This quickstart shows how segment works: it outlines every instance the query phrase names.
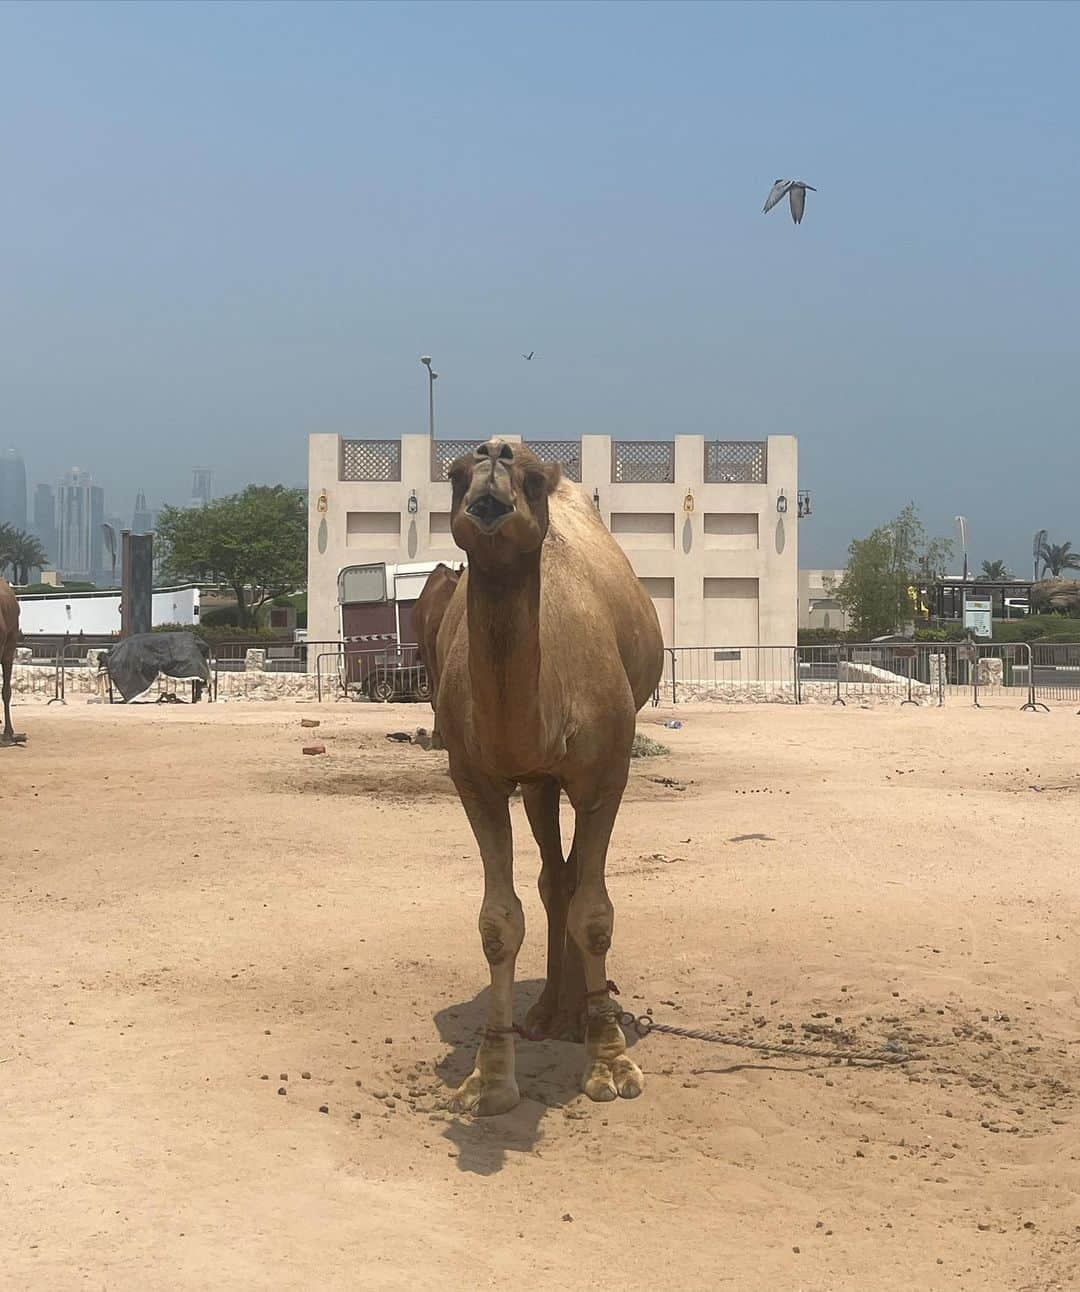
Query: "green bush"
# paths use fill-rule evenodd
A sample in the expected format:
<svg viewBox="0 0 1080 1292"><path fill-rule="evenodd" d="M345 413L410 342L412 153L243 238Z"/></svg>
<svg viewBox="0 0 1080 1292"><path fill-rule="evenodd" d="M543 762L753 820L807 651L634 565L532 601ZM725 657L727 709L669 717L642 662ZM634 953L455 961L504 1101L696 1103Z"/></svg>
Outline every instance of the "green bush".
<svg viewBox="0 0 1080 1292"><path fill-rule="evenodd" d="M204 627L213 628L238 627L239 621L239 610L236 605L213 608L202 613L200 621Z"/></svg>
<svg viewBox="0 0 1080 1292"><path fill-rule="evenodd" d="M1080 641L1080 620L1060 615L1034 615L1011 621L994 621L994 640L999 642L1048 641Z"/></svg>
<svg viewBox="0 0 1080 1292"><path fill-rule="evenodd" d="M210 644L247 641L255 645L285 643L293 641L291 633L277 633L226 626L213 626L202 623L193 625L189 624L164 624L154 627L153 632L166 632L183 631L194 632Z"/></svg>
<svg viewBox="0 0 1080 1292"><path fill-rule="evenodd" d="M851 632L837 629L813 628L800 628L798 632L798 645L803 646L826 646L856 640Z"/></svg>

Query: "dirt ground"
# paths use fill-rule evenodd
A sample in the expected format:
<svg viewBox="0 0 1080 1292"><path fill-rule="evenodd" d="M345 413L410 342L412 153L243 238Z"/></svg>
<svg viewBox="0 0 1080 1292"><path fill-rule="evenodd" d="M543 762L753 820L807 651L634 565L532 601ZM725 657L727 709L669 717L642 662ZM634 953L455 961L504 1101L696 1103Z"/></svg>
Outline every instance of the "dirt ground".
<svg viewBox="0 0 1080 1292"><path fill-rule="evenodd" d="M521 1106L487 1122L452 1117L439 1106L472 1064L487 980L476 925L482 872L441 754L386 741L386 733L430 722L418 707L262 705L19 708L27 746L0 750L0 1093L0 1287L16 1289L646 1289L1064 1289L1080 1283L1080 846L1080 718L1065 704L1048 715L997 709L683 708L681 732L657 729L667 712L646 710L641 728L670 747L670 756L637 761L608 864L617 923L610 967L630 1011L773 1042L823 1040L841 1047L908 1046L918 1057L898 1068L837 1065L652 1034L633 1046L648 1083L639 1101L593 1105L577 1092L581 1049L562 1042L518 1043ZM529 925L517 989L522 1018L543 973L543 917L535 887L538 858L517 804L518 879ZM322 758L300 754L313 737L328 746Z"/></svg>

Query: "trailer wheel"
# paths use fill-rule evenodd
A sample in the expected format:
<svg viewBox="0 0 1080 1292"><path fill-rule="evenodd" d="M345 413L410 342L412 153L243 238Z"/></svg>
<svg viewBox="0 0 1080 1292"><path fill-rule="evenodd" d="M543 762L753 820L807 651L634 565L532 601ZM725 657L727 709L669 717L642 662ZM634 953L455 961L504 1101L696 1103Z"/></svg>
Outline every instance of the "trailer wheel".
<svg viewBox="0 0 1080 1292"><path fill-rule="evenodd" d="M389 677L380 677L372 680L369 690L372 700L382 703L390 702L394 698L395 690L393 682Z"/></svg>

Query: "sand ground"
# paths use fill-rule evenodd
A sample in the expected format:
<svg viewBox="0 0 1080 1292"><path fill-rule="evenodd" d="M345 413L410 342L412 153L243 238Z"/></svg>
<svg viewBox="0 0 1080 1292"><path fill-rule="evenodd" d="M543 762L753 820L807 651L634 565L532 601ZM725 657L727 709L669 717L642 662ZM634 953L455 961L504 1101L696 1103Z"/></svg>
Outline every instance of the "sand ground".
<svg viewBox="0 0 1080 1292"><path fill-rule="evenodd" d="M384 739L429 720L417 707L261 705L20 708L28 746L0 751L0 1287L16 1289L686 1289L1063 1289L1080 1285L1080 771L1080 720L1067 705L1037 716L1010 709L683 708L681 732L655 730L665 711L646 711L641 726L671 747L670 757L637 762L608 863L617 924L610 968L630 1010L778 1041L826 1027L840 1045L876 1046L893 1036L925 1056L898 1069L836 1066L654 1035L634 1044L649 1084L641 1100L597 1106L576 1092L581 1050L566 1043L518 1044L521 1106L487 1122L452 1118L439 1105L468 1069L482 1017L486 971L476 930L481 867L441 756ZM534 887L538 860L518 803L518 877L530 931L518 965L522 1016L543 975L543 915ZM301 716L320 718L325 757L303 757Z"/></svg>

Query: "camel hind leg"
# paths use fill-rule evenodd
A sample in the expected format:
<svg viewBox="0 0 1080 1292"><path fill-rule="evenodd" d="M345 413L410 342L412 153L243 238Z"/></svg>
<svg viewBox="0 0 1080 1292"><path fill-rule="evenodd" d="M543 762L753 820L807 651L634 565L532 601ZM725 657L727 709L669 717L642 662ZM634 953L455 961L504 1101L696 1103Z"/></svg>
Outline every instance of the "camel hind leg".
<svg viewBox="0 0 1080 1292"><path fill-rule="evenodd" d="M584 967L576 944L567 937L566 926L568 907L576 886L576 853L573 847L568 860L563 857L559 813L561 786L553 778L524 785L522 791L526 812L541 855L542 864L538 886L548 920L547 957L547 977L541 996L526 1015L526 1029L535 1034L576 1041L582 1040L581 1018L585 1000Z"/></svg>
<svg viewBox="0 0 1080 1292"><path fill-rule="evenodd" d="M2 696L4 724L3 729L3 743L14 743L15 735L11 713L12 679L14 660L14 655L4 657L2 664Z"/></svg>

